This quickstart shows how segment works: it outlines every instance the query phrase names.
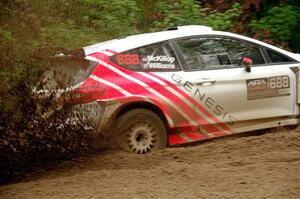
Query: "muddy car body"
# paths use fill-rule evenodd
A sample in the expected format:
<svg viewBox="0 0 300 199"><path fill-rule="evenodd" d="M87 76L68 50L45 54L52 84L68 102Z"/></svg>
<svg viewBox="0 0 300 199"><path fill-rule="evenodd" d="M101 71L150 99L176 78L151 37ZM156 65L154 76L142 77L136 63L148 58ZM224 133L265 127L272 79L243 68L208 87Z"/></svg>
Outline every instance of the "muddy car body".
<svg viewBox="0 0 300 199"><path fill-rule="evenodd" d="M98 128L111 128L120 138L121 146L125 149L138 153L144 153L170 145L181 144L244 132L272 127L298 124L299 107L298 80L299 55L292 53L253 39L232 33L216 31L204 26L183 26L160 32L141 34L112 40L82 48L85 59L94 63L84 80L61 92L75 91L79 94L75 104L87 107L94 112L101 111L101 116L94 114L93 119L97 124Z"/></svg>

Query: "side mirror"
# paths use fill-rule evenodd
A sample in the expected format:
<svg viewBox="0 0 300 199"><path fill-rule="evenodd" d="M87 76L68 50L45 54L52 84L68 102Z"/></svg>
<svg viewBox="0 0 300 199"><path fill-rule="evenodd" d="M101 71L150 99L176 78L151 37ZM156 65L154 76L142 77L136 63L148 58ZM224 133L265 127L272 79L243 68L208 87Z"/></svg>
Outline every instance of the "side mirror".
<svg viewBox="0 0 300 199"><path fill-rule="evenodd" d="M251 66L253 62L251 58L245 57L244 56L242 61L245 68L245 69L248 73L251 72Z"/></svg>

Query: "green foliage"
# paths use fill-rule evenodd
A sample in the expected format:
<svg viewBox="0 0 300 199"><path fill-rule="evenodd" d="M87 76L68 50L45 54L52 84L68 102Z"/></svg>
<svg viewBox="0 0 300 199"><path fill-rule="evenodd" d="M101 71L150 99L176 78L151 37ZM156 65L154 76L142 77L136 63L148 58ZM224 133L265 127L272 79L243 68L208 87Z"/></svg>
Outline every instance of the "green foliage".
<svg viewBox="0 0 300 199"><path fill-rule="evenodd" d="M99 1L91 0L82 0L85 5L86 5L87 9L84 13L84 18L88 20L90 25L107 37L107 39L118 36L123 35L128 35L140 32L137 29L137 24L142 20L141 15L142 10L138 5L138 1L134 0L125 0L121 1L117 0L97 0Z"/></svg>
<svg viewBox="0 0 300 199"><path fill-rule="evenodd" d="M223 13L215 11L209 12L204 8L203 9L198 2L194 0L182 0L180 1L175 1L173 4L172 1L161 1L158 6L163 14L163 18L156 20L153 22L156 29L164 29L170 27L182 25L207 25L217 30L228 30L233 24L234 19L238 17L241 13L241 9L240 4L236 3L232 5L232 8Z"/></svg>
<svg viewBox="0 0 300 199"><path fill-rule="evenodd" d="M103 34L99 33L100 32L95 31L95 29L85 26L79 27L81 26L76 25L73 21L66 21L64 22L52 23L45 27L41 29L41 33L43 40L50 41L55 46L71 48L77 48L83 46L96 43L102 40L103 40Z"/></svg>
<svg viewBox="0 0 300 199"><path fill-rule="evenodd" d="M0 40L1 38L5 41L13 41L14 40L11 32L4 29L0 27Z"/></svg>
<svg viewBox="0 0 300 199"><path fill-rule="evenodd" d="M240 4L236 3L232 5L232 8L223 13L220 13L216 11L212 11L205 19L205 24L217 30L228 30L233 26L234 22L235 19L240 16L241 12L241 8Z"/></svg>
<svg viewBox="0 0 300 199"><path fill-rule="evenodd" d="M47 26L47 22L61 21L68 20L72 20L78 22L82 22L82 18L83 14L81 14L87 10L83 2L85 0L61 0L57 1L49 0L27 0L34 10L36 15L43 17L42 21L43 25Z"/></svg>
<svg viewBox="0 0 300 199"><path fill-rule="evenodd" d="M210 13L205 9L195 0L174 0L156 1L154 0L143 2L139 0L126 0L122 1L116 0L79 0L75 1L65 0L56 3L49 0L43 1L31 0L34 6L41 7L40 14L50 16L43 20L42 36L43 40L49 41L53 44L62 47L78 47L118 37L145 32L162 30L170 27L182 25L198 24L211 26L216 29L221 30L226 30L232 26L233 19L240 14L240 8L239 4L234 4L231 9L223 13L213 11Z"/></svg>
<svg viewBox="0 0 300 199"><path fill-rule="evenodd" d="M182 0L180 1L161 1L155 6L162 12L161 15L161 19L156 19L153 23L155 28L158 29L165 29L171 27L183 25L199 24L203 24L204 23L205 11L196 0Z"/></svg>
<svg viewBox="0 0 300 199"><path fill-rule="evenodd" d="M277 6L272 8L268 11L266 16L265 16L259 20L252 20L251 25L254 29L262 34L262 36L272 38L272 39L285 41L289 40L296 31L299 24L300 13L300 9L296 7L288 5L281 7L277 7Z"/></svg>

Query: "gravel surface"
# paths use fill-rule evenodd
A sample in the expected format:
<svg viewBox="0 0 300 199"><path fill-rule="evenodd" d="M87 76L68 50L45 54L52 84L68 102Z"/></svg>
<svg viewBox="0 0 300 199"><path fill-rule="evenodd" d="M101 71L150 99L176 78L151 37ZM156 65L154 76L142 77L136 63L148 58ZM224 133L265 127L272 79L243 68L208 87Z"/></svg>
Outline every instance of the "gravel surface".
<svg viewBox="0 0 300 199"><path fill-rule="evenodd" d="M31 199L96 198L129 198L133 199L154 198L175 198L242 199L300 199L300 132L280 128L261 132L254 132L236 136L223 138L185 146L169 148L146 155L137 155L119 151L106 151L101 153L78 158L68 161L61 162L54 167L39 171L32 174L22 181L17 183L0 186L0 199L7 199L14 198Z"/></svg>

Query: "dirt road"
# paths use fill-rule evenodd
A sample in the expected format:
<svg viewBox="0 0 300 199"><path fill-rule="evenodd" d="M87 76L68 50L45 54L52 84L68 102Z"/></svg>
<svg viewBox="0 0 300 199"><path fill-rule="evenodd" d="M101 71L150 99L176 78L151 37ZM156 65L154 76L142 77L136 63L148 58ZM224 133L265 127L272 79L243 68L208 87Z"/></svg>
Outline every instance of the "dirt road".
<svg viewBox="0 0 300 199"><path fill-rule="evenodd" d="M57 167L42 174L30 177L27 181L3 186L0 187L0 199L16 198L31 199L51 198L55 199L72 198L129 198L133 199L154 198L177 198L240 199L300 199L300 132L287 131L282 129L277 129L261 135L255 133L250 136L224 138L185 147L170 148L147 155L140 156L119 151L110 151L60 163Z"/></svg>

